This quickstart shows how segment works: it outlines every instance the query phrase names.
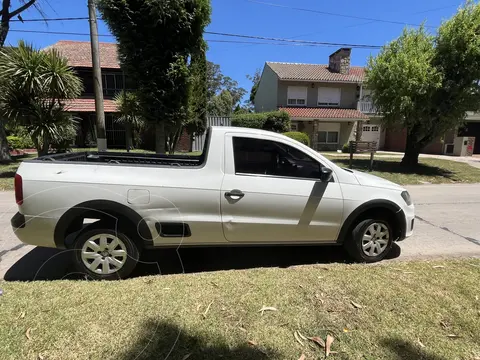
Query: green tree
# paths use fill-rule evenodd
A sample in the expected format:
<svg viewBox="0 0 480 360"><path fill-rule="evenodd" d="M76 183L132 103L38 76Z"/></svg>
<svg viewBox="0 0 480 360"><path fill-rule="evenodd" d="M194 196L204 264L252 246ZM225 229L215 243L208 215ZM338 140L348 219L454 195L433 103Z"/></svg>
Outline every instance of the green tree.
<svg viewBox="0 0 480 360"><path fill-rule="evenodd" d="M367 67L367 87L373 90L372 99L377 108L383 114L383 122L388 126L394 126L398 128L405 128L407 132L406 149L402 164L409 166L417 165L420 151L433 140L464 122L467 111L477 111L480 107L480 88L478 80L480 76L480 39L477 35L480 31L480 6L469 0L451 19L443 22L435 36L428 34L423 27L416 30L404 30L401 36L384 47L375 58L370 58Z"/></svg>
<svg viewBox="0 0 480 360"><path fill-rule="evenodd" d="M118 42L118 50L121 63L127 75L133 79L136 86L140 104L146 120L156 125L156 153L165 153L166 133L188 117L188 98L190 82L189 60L202 38L204 30L210 21L210 0L98 0L99 10Z"/></svg>
<svg viewBox="0 0 480 360"><path fill-rule="evenodd" d="M114 101L120 115L116 120L119 123L125 127L126 137L126 146L128 151L134 147L134 133L137 132L145 127L145 121L142 115L142 110L136 93L131 91L121 91L115 96Z"/></svg>
<svg viewBox="0 0 480 360"><path fill-rule="evenodd" d="M257 91L261 76L261 69L257 68L253 76L251 75L247 75L247 79L251 81L252 83L252 87L250 92L249 101L252 106L254 105L255 97Z"/></svg>
<svg viewBox="0 0 480 360"><path fill-rule="evenodd" d="M246 90L239 86L238 82L227 76L223 75L220 66L211 62L207 62L207 110L208 114L218 116L228 116L234 112L236 108L240 105L243 97L246 93ZM230 92L230 96L225 93Z"/></svg>
<svg viewBox="0 0 480 360"><path fill-rule="evenodd" d="M13 10L11 7L12 5L12 0L2 0L2 4L0 26L0 49L4 46L9 30L10 26L10 20L15 17L21 17L21 13L23 12L32 6L34 6L40 14L44 15L43 14L36 0L23 1L25 0L18 1ZM0 162L7 162L11 161L10 153L9 152L5 129L5 119L0 117Z"/></svg>
<svg viewBox="0 0 480 360"><path fill-rule="evenodd" d="M40 51L20 41L17 48L5 48L0 51L0 110L2 115L16 125L21 125L28 131L40 156L47 153L51 143L61 143L65 140L69 140L74 129L75 122L72 116L67 112L66 100L78 97L82 90L81 80L67 64L67 59L61 56L56 50Z"/></svg>

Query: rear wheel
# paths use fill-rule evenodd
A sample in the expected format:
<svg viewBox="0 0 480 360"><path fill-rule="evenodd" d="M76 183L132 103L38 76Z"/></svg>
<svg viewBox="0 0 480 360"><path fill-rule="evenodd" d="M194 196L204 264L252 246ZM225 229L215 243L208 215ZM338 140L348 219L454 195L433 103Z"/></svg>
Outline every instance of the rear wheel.
<svg viewBox="0 0 480 360"><path fill-rule="evenodd" d="M139 251L134 241L121 230L113 230L100 226L96 226L79 234L75 241L74 248L74 264L77 272L83 273L94 279L103 280L109 280L122 279L128 277L134 269L139 258Z"/></svg>
<svg viewBox="0 0 480 360"><path fill-rule="evenodd" d="M380 219L366 219L359 222L354 228L350 236L346 241L344 245L346 250L353 259L359 262L365 262L370 263L380 261L384 259L392 248L393 242L392 229L390 225L386 220Z"/></svg>

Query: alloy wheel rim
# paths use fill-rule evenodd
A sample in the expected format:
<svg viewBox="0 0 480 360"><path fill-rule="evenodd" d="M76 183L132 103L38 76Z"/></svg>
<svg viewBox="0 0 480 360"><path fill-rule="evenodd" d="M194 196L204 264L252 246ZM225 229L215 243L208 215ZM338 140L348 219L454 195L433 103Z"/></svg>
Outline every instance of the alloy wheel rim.
<svg viewBox="0 0 480 360"><path fill-rule="evenodd" d="M372 257L377 256L383 253L386 249L389 242L389 238L390 236L388 227L383 223L379 223L375 222L368 226L363 235L362 240L362 249L365 255Z"/></svg>
<svg viewBox="0 0 480 360"><path fill-rule="evenodd" d="M90 237L84 244L81 251L81 258L85 267L94 273L104 275L112 274L120 270L125 264L127 260L127 252L126 247L123 241L115 235L102 233Z"/></svg>

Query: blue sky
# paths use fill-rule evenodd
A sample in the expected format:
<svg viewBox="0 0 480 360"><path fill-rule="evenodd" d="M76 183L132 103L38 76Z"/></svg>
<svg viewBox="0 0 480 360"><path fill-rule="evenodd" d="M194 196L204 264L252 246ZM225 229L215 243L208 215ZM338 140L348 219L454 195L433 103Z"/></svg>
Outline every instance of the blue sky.
<svg viewBox="0 0 480 360"><path fill-rule="evenodd" d="M265 5L244 0L212 0L212 19L207 31L270 37L329 42L376 45L382 45L395 38L401 33L403 25L340 17ZM426 21L427 25L437 27L443 20L452 16L462 2L457 0L361 0L326 1L320 0L258 0L269 3L373 19L381 19L416 24ZM220 65L223 73L238 81L241 86L250 91L251 84L246 78L246 74L253 74L255 69L263 67L265 61L299 62L312 63L327 63L329 54L335 51L337 47L254 45L223 43L209 43L208 59ZM87 0L39 0L47 17L79 17L88 16ZM11 30L33 30L89 33L88 21L63 21L44 23L12 23ZM22 38L38 47L43 47L54 43L59 40L89 40L89 36L83 36L25 33L10 31L6 43L14 44ZM363 49L352 49L352 65L364 65L369 55L375 55L377 50ZM205 39L250 41L247 39L238 39L206 34ZM38 18L39 14L33 9L23 13L23 19ZM99 27L99 34L109 34L107 26L101 21ZM101 37L101 41L114 42L114 37ZM13 6L18 5L18 0L12 0ZM436 29L430 28L432 32Z"/></svg>

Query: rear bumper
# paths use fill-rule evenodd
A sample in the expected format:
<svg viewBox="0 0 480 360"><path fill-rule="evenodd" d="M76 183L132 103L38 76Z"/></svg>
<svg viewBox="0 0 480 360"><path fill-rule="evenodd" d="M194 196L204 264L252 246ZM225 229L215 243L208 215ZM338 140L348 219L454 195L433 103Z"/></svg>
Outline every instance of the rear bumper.
<svg viewBox="0 0 480 360"><path fill-rule="evenodd" d="M54 240L54 230L58 219L54 218L32 216L24 215L18 212L11 218L11 224L15 234L19 240L26 244L44 247L56 247Z"/></svg>

